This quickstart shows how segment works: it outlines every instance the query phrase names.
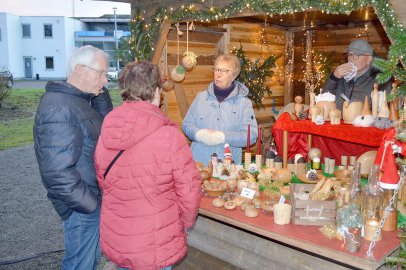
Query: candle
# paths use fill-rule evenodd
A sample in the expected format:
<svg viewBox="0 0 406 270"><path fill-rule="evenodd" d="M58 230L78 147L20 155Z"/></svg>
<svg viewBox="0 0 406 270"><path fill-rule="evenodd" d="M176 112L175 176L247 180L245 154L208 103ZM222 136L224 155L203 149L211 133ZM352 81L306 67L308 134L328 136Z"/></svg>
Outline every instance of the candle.
<svg viewBox="0 0 406 270"><path fill-rule="evenodd" d="M247 140L247 143L246 152L250 152L250 124L248 124Z"/></svg>
<svg viewBox="0 0 406 270"><path fill-rule="evenodd" d="M259 125L258 129L258 133L257 144L257 155L261 155L261 129Z"/></svg>
<svg viewBox="0 0 406 270"><path fill-rule="evenodd" d="M365 234L364 239L368 241L372 241L373 240L378 241L382 239L380 232L375 240L373 238L379 226L379 222L374 220L370 220L366 222L364 230L365 230Z"/></svg>

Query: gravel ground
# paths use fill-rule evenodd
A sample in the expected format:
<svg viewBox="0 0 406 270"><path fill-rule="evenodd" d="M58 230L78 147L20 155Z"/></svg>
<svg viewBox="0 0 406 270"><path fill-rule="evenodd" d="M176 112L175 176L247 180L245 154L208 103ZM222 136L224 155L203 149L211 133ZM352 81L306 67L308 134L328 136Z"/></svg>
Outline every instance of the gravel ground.
<svg viewBox="0 0 406 270"><path fill-rule="evenodd" d="M0 241L0 269L36 269L40 270L44 269L60 269L60 260L63 254L63 233L61 220L46 197L46 191L41 182L32 144L29 146L21 147L0 151Z"/></svg>
<svg viewBox="0 0 406 270"><path fill-rule="evenodd" d="M0 262L0 270L46 270L61 269L61 262L63 255L63 229L61 220L54 210L52 205L47 198L45 188L43 187L34 153L33 145L21 147L0 151ZM105 257L102 257L97 269L111 270L116 268L111 263L107 262Z"/></svg>

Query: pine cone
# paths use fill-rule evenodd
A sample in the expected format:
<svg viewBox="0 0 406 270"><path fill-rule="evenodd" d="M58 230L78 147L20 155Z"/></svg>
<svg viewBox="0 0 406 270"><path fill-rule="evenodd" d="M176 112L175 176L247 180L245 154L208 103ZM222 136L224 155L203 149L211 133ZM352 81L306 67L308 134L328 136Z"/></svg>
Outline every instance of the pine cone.
<svg viewBox="0 0 406 270"><path fill-rule="evenodd" d="M300 112L299 111L298 117L300 120L304 120L307 119L308 115L306 111L305 112L304 108L303 106Z"/></svg>
<svg viewBox="0 0 406 270"><path fill-rule="evenodd" d="M310 170L306 173L306 175L307 179L311 181L317 181L318 179L318 175L316 171L317 170L312 169Z"/></svg>
<svg viewBox="0 0 406 270"><path fill-rule="evenodd" d="M228 169L227 168L223 168L221 174L221 176L230 176L230 173Z"/></svg>

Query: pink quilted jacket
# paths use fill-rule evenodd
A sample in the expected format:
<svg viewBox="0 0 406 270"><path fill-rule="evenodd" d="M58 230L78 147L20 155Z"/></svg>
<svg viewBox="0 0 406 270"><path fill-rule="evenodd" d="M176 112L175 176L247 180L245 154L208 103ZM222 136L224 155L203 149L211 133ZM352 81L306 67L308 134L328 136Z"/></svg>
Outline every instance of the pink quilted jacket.
<svg viewBox="0 0 406 270"><path fill-rule="evenodd" d="M125 102L106 116L95 152L95 164L98 181L103 192L101 216L101 245L103 251L109 259L122 267L139 270L144 269L158 269L174 264L187 254L185 229L193 226L197 215L201 194L201 181L189 148L183 135L173 123L155 106L147 102ZM111 161L121 149L126 150L112 167L107 177L103 180L103 174Z"/></svg>

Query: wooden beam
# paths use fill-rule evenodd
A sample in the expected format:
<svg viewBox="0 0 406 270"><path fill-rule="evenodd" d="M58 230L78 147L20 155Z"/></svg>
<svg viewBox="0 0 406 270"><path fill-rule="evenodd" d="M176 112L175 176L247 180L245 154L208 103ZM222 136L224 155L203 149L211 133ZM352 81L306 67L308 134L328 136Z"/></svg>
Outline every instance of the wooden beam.
<svg viewBox="0 0 406 270"><path fill-rule="evenodd" d="M156 66L159 62L160 57L161 59L162 52L165 45L170 28L171 24L166 20L161 24L160 32L159 33L156 41L154 47L155 48L152 55L151 56L151 63L156 64Z"/></svg>
<svg viewBox="0 0 406 270"><path fill-rule="evenodd" d="M285 33L285 56L286 54L285 63L285 71L283 75L284 77L285 75L285 86L284 105L286 105L291 102L293 101L293 90L294 90L292 77L294 69L294 33L289 31Z"/></svg>
<svg viewBox="0 0 406 270"><path fill-rule="evenodd" d="M181 83L175 83L174 91L175 93L176 98L180 111L182 118L183 120L189 108L189 105L184 91L183 84Z"/></svg>

